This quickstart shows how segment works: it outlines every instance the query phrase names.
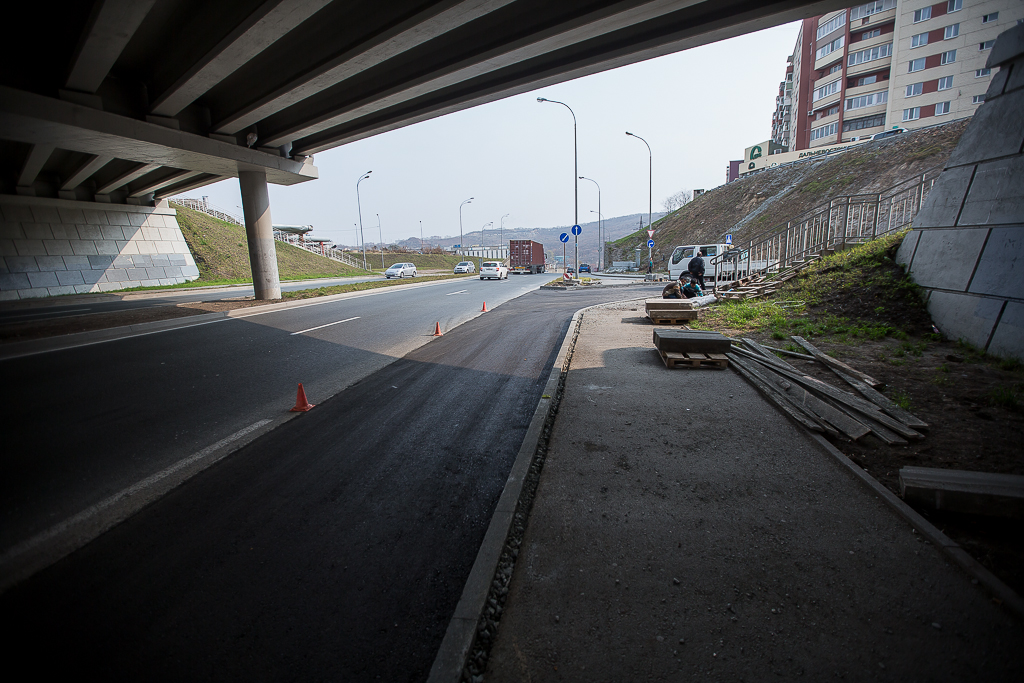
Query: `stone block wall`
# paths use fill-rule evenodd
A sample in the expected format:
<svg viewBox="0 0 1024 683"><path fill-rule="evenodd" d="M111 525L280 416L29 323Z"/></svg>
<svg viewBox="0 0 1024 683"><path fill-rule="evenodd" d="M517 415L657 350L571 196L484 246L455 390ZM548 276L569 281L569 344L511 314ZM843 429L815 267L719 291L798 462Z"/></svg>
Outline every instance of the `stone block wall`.
<svg viewBox="0 0 1024 683"><path fill-rule="evenodd" d="M164 202L158 207L131 206L11 195L0 197L0 300L6 300L91 292L105 292L140 286L165 286L195 280L200 274L176 220L176 212Z"/></svg>
<svg viewBox="0 0 1024 683"><path fill-rule="evenodd" d="M999 36L989 58L988 67L1001 69L992 78L985 102L976 113L918 215L898 253L897 260L907 266L912 278L926 290L929 311L935 323L948 338L960 339L997 356L1024 359L1024 25L1018 25Z"/></svg>

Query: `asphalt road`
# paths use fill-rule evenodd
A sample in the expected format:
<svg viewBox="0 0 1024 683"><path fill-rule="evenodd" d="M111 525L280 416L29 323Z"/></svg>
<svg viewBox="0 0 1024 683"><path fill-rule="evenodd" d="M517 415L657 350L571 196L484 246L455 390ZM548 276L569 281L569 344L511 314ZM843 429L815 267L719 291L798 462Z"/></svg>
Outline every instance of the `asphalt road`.
<svg viewBox="0 0 1024 683"><path fill-rule="evenodd" d="M211 680L424 680L539 397L556 348L575 309L603 301L644 296L646 288L528 293L427 343L386 341L395 330L421 331L424 320L451 308L457 287L440 285L407 292L403 315L386 309L384 302L361 299L263 316L263 320L212 325L40 357L16 379L4 363L7 386L21 386L34 372L63 378L71 394L53 398L35 414L26 407L46 397L45 389L4 404L18 425L17 467L3 476L2 501L15 494L22 501L70 486L118 459L139 463L175 457L270 410L285 411L293 399L295 377L306 375L311 397L361 375L351 387L230 456L76 552L0 596L0 612L19 628L2 646L10 666L55 674L89 671L112 679ZM473 307L484 290L489 297L516 280L486 284L474 279ZM290 333L361 313L368 315L307 334ZM40 659L32 655L41 642L62 656ZM452 323L467 314L457 309L447 316Z"/></svg>

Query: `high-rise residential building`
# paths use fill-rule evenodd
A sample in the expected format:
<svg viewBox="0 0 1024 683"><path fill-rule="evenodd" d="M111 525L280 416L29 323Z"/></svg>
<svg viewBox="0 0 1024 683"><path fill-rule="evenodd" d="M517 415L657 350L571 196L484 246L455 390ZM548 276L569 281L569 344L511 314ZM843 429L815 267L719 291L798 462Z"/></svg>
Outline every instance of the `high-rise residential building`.
<svg viewBox="0 0 1024 683"><path fill-rule="evenodd" d="M788 149L790 144L792 105L793 71L793 58L790 56L786 74L786 79L780 83L779 90L776 100L776 109L773 115L771 141Z"/></svg>
<svg viewBox="0 0 1024 683"><path fill-rule="evenodd" d="M772 140L795 150L811 149L848 141L896 127L917 128L972 115L982 101L992 75L984 65L996 35L1024 19L1024 3L1019 0L944 0L936 4L921 0L878 0L801 21L794 53L790 57L780 98L788 91L790 107L788 122L778 103L773 117ZM789 127L786 143L782 143L786 123Z"/></svg>

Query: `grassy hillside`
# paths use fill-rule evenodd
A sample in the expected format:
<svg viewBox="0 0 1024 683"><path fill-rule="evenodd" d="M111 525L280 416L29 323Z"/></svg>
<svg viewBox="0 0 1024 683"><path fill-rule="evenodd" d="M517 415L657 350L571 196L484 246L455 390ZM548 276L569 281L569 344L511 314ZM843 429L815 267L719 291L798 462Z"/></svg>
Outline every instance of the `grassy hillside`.
<svg viewBox="0 0 1024 683"><path fill-rule="evenodd" d="M878 192L927 170L944 165L967 125L967 121L956 121L942 126L911 132L885 140L866 143L844 153L821 159L763 171L713 189L675 212L655 222L656 266L663 268L675 245L703 242L722 242L729 232L737 244L836 197L850 194ZM647 240L646 232L636 232L608 246L613 254L609 260L631 260L634 248Z"/></svg>
<svg viewBox="0 0 1024 683"><path fill-rule="evenodd" d="M195 284L215 284L251 281L251 270L244 228L172 203L177 212L177 221L190 248L200 271L200 277ZM365 274L361 269L356 269L287 244L277 241L276 246L279 273L281 280L292 280Z"/></svg>

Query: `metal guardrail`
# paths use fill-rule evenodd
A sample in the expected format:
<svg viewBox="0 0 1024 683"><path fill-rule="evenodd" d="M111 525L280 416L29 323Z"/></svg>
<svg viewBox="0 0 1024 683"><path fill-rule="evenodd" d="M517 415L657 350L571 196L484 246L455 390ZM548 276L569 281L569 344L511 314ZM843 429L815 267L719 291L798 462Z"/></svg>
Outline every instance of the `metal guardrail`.
<svg viewBox="0 0 1024 683"><path fill-rule="evenodd" d="M274 231L274 236L275 240L285 243L297 248L303 249L317 255L331 259L360 270L363 270L362 262L351 256L344 251L332 248L321 248L318 243L315 245L311 243L308 244L300 241L295 242L291 241L278 231Z"/></svg>
<svg viewBox="0 0 1024 683"><path fill-rule="evenodd" d="M937 167L888 188L878 193L850 195L835 198L804 213L786 223L775 226L751 238L746 246L736 247L709 259L709 264L716 267L715 290L720 281L730 282L758 275L767 275L798 266L825 253L845 249L849 245L867 242L909 226L942 169Z"/></svg>
<svg viewBox="0 0 1024 683"><path fill-rule="evenodd" d="M202 212L224 221L244 227L244 220L240 217L208 203L205 198L198 199L179 197L168 200L192 210Z"/></svg>

